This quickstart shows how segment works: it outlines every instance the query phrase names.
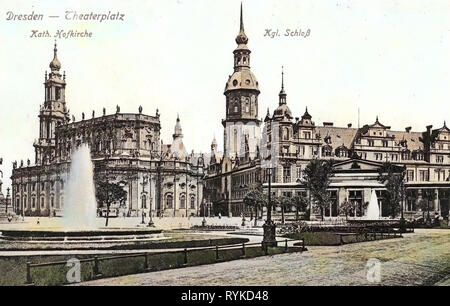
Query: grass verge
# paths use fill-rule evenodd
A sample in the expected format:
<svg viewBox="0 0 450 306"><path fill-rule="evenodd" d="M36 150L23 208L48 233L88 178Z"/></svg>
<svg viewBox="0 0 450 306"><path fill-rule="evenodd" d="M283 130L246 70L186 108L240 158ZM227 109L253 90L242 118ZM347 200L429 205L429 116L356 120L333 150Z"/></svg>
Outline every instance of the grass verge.
<svg viewBox="0 0 450 306"><path fill-rule="evenodd" d="M188 252L187 261L187 265L184 264L184 252L179 252L175 253L153 254L149 253L147 261L149 269L144 271L144 266L145 260L144 256L131 258L113 259L104 260L99 262L99 271L102 278L113 277L138 273L156 271L178 268L189 266L194 266L241 259L242 258L242 249L219 250L219 260L216 260L216 254L214 249L210 250L193 250ZM59 256L25 256L6 258L0 258L0 285L22 285L26 283L26 262L39 263L57 261L66 261L72 258L80 259L92 258L92 255L63 255ZM71 267L66 265L60 265L56 266L34 267L31 270L31 275L34 285L54 286L67 284L67 274ZM87 281L96 279L93 273L94 267L94 262L80 262L81 281ZM263 250L259 247L246 247L245 258L252 258L266 255ZM285 247L276 247L268 249L268 255L274 255L286 252ZM301 249L297 247L289 247L287 252L296 252ZM100 257L116 256L118 254L109 254Z"/></svg>

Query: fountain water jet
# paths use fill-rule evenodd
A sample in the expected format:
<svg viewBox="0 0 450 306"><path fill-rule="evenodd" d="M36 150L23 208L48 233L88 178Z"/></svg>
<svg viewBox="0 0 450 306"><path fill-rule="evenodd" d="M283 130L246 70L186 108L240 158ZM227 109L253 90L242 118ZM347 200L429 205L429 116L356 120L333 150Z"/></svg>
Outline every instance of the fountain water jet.
<svg viewBox="0 0 450 306"><path fill-rule="evenodd" d="M67 188L67 192L65 196L65 202L62 222L65 229L85 229L87 230L96 228L96 224L97 204L95 196L95 188L93 178L93 165L91 160L90 149L87 144L82 144L73 154L71 160L71 166Z"/></svg>
<svg viewBox="0 0 450 306"><path fill-rule="evenodd" d="M367 213L365 219L370 220L378 220L380 215L379 209L377 196L375 191L373 189L371 195L371 196L369 204L367 208Z"/></svg>

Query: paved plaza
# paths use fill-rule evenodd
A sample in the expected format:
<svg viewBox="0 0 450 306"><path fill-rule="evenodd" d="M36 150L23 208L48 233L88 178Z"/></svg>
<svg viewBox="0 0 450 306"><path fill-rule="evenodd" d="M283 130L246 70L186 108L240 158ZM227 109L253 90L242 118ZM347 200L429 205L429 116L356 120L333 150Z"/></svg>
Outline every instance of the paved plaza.
<svg viewBox="0 0 450 306"><path fill-rule="evenodd" d="M428 230L418 229L415 233L407 234L401 239L382 240L369 242L358 243L334 247L309 247L309 252L284 254L208 265L133 275L87 282L81 285L151 285L252 285L404 285L450 285L450 230ZM367 281L367 265L369 259L377 259L381 262L380 283Z"/></svg>

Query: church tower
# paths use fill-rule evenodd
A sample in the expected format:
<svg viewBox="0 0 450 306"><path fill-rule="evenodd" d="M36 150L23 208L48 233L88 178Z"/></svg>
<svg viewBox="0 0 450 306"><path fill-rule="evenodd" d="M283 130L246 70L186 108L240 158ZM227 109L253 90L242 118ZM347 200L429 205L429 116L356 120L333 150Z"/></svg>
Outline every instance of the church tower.
<svg viewBox="0 0 450 306"><path fill-rule="evenodd" d="M66 108L65 97L65 88L66 84L65 79L65 72L63 76L60 73L61 64L57 57L57 46L55 40L54 51L54 57L49 66L51 71L47 76L47 70L45 73L45 80L44 84L45 92L45 97L44 104L40 106L39 120L40 122L39 137L34 143L35 151L35 161L36 165L46 164L53 160L56 156L55 147L56 147L55 130L58 125L68 123L69 119L69 115Z"/></svg>
<svg viewBox="0 0 450 306"><path fill-rule="evenodd" d="M241 3L240 22L240 31L236 38L237 48L233 51L234 55L234 72L229 78L226 84L224 94L226 97L226 119L222 121L224 128L224 155L231 158L238 157L243 157L247 151L250 157L255 157L259 145L260 135L260 121L258 118L258 96L260 92L258 81L250 69L250 57L251 51L247 48L248 38L244 32L243 14L242 5Z"/></svg>

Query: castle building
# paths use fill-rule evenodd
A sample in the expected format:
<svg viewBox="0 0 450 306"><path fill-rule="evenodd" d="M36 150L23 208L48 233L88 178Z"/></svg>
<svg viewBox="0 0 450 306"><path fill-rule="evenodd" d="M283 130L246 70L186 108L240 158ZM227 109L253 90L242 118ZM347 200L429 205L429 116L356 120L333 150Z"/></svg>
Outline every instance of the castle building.
<svg viewBox="0 0 450 306"><path fill-rule="evenodd" d="M39 138L34 142L35 154L34 165L29 159L25 166L22 160L19 165L13 162L12 183L12 203L15 213L30 216L45 216L61 214L64 207L64 197L69 174L71 155L81 144L87 143L90 147L95 179L123 183L128 196L124 204L115 203L111 208L116 212L120 211L128 216L149 215L162 217L198 215L203 195L204 158L201 154L187 153L182 141L183 137L180 120L177 118L172 144L164 145L160 139L161 124L158 109L154 116L142 114L143 108L139 107L139 113L121 113L118 105L114 114L106 114L105 108L100 116L96 117L93 110L91 118L87 118L83 112L80 121L76 121L74 116L70 117L65 98L66 75L60 73L61 64L57 56L57 47L55 42L54 57L50 64L51 73L45 73L45 98L39 113Z"/></svg>
<svg viewBox="0 0 450 306"><path fill-rule="evenodd" d="M334 175L331 180L330 191L333 201L323 214L329 217L336 217L343 214L339 209L340 204L347 200L361 206L370 201L371 193L375 192L378 198L381 216L388 216L388 212L384 204L385 186L378 181L378 171L384 162L389 161L401 172L406 166L406 200L404 204L404 215L408 218L416 218L424 213L419 207L426 203L434 216L448 219L450 202L450 131L445 122L442 127L434 130L429 125L424 132L413 132L409 126L403 131L394 131L388 126L381 124L377 116L375 123L355 128L350 124L346 127L335 127L332 122L325 122L320 126L315 123L307 108L300 118L294 117L288 105L286 92L284 86L284 72L282 72L281 88L278 99L278 106L271 115L268 109L265 119L262 134L257 116L259 85L250 70L249 59L250 52L247 46L248 39L244 31L242 9L241 5L241 22L240 31L236 39L239 47L234 51L235 59L234 73L229 79L225 87L226 105L226 118L224 122L224 148L222 153L217 151L217 144L214 140L211 146L211 157L208 174L205 179L208 203L215 214L238 216L242 213L249 213L250 208L244 206L243 199L249 190L257 186L262 186L267 193L269 173L265 163L268 158L276 162L271 165L272 193L276 196L290 196L299 195L309 199L309 192L302 182L304 169L312 159L332 159L336 162L334 166ZM235 144L241 137L240 147ZM250 123L253 129L244 128Z"/></svg>

